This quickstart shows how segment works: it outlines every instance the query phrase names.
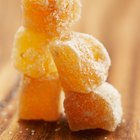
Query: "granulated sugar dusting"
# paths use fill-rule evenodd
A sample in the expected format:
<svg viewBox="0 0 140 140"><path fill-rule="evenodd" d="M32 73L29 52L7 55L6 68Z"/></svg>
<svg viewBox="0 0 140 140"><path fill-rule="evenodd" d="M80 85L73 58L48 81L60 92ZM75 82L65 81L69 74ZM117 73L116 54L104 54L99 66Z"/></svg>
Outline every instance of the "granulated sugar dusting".
<svg viewBox="0 0 140 140"><path fill-rule="evenodd" d="M43 32L47 35L48 38L55 38L56 36L63 35L67 31L65 30L69 30L73 23L74 23L79 19L81 11L81 1L79 0L39 0L29 1L23 0L23 4L24 22L24 26L30 29L32 29L36 31Z"/></svg>
<svg viewBox="0 0 140 140"><path fill-rule="evenodd" d="M111 64L109 55L103 45L93 37L89 35L81 33L72 32L70 35L65 37L60 40L56 40L53 44L52 42L51 49L50 47L52 53L63 85L66 90L67 90L84 93L89 93L92 91L106 80L108 75L108 70Z"/></svg>

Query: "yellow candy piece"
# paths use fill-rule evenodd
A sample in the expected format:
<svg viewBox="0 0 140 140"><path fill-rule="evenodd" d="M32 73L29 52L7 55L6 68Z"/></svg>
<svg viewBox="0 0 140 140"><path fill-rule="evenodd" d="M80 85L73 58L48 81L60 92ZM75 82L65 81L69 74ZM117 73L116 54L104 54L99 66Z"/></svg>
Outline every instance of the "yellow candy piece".
<svg viewBox="0 0 140 140"><path fill-rule="evenodd" d="M87 94L72 92L66 92L66 98L64 102L64 105L65 111L68 121L70 128L72 131L76 131L88 129L94 129L99 128L104 129L110 131L114 131L119 124L121 123L122 115L121 100L120 95L116 89L111 85L107 83L104 83L95 90L94 92Z"/></svg>
<svg viewBox="0 0 140 140"><path fill-rule="evenodd" d="M80 0L22 0L23 12L24 18L23 23L24 21L24 26L28 28L39 32L45 32L48 38L53 38L58 36L69 30L69 29L73 23L79 19L81 11L81 5Z"/></svg>
<svg viewBox="0 0 140 140"><path fill-rule="evenodd" d="M108 54L106 50L102 44L90 35L80 33L76 33L74 32L69 36L60 40L56 40L52 45L51 43L50 49L52 53L55 63L57 67L61 82L63 87L65 91L70 91L84 93L88 93L94 90L94 89L105 81L108 75L108 71L110 64L110 59Z"/></svg>
<svg viewBox="0 0 140 140"><path fill-rule="evenodd" d="M60 101L61 86L59 81L58 77L54 78L49 77L46 79L33 79L26 76L24 76L22 80L21 86L19 91L20 95L19 104L19 117L20 119L29 120L41 120L50 121L54 121L58 120L61 114Z"/></svg>
<svg viewBox="0 0 140 140"><path fill-rule="evenodd" d="M44 34L39 34L36 32L34 32L23 27L20 27L17 33L16 32L14 47L15 45L13 52L14 64L18 70L22 72L26 75L33 78L37 78L48 75L52 75L57 74L57 71L51 55L48 45L49 41L48 40Z"/></svg>

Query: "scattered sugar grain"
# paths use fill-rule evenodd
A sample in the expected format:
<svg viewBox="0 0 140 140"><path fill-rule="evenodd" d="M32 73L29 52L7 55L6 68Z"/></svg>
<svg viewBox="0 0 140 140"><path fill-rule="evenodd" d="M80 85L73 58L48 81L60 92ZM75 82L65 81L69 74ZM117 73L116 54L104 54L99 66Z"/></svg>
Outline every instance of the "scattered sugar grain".
<svg viewBox="0 0 140 140"><path fill-rule="evenodd" d="M62 128L58 127L60 128L56 128L55 131L56 132L57 132Z"/></svg>
<svg viewBox="0 0 140 140"><path fill-rule="evenodd" d="M24 132L20 131L18 132L21 134Z"/></svg>
<svg viewBox="0 0 140 140"><path fill-rule="evenodd" d="M104 137L105 140L107 140L107 137Z"/></svg>
<svg viewBox="0 0 140 140"><path fill-rule="evenodd" d="M35 130L31 130L31 135L33 136L35 134Z"/></svg>
<svg viewBox="0 0 140 140"><path fill-rule="evenodd" d="M35 133L35 130L31 130L32 133Z"/></svg>
<svg viewBox="0 0 140 140"><path fill-rule="evenodd" d="M30 134L33 136L35 133Z"/></svg>
<svg viewBox="0 0 140 140"><path fill-rule="evenodd" d="M30 129L28 128L24 129L27 131Z"/></svg>

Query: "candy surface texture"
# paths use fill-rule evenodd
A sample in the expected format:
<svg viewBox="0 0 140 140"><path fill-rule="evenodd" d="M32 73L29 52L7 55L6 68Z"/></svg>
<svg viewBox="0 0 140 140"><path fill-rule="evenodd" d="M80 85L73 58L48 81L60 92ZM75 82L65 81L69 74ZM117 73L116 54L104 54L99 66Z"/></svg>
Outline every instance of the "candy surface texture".
<svg viewBox="0 0 140 140"><path fill-rule="evenodd" d="M39 78L43 76L52 75L58 74L57 73L57 71L48 46L48 40L44 34L39 34L36 32L34 32L23 27L20 27L15 37L15 41L14 45L15 45L13 52L13 56L14 64L18 70L22 72L26 75L33 78Z"/></svg>
<svg viewBox="0 0 140 140"><path fill-rule="evenodd" d="M98 86L102 84L107 78L108 74L108 70L110 66L110 59L108 54L106 50L102 44L90 35L80 33L76 33L74 32L67 38L59 40L56 40L50 47L54 60L58 70L61 82L63 87L66 91L70 91L84 93L89 93Z"/></svg>
<svg viewBox="0 0 140 140"><path fill-rule="evenodd" d="M70 29L71 25L77 21L79 19L81 11L81 4L80 0L22 0L24 20L23 18L23 25L28 28L39 32L45 32L48 37L49 38L53 38L62 35Z"/></svg>
<svg viewBox="0 0 140 140"><path fill-rule="evenodd" d="M86 94L71 92L66 93L66 98L64 104L65 111L69 124L70 128L72 131L76 131L88 129L94 129L99 128L104 129L110 131L114 131L119 124L120 124L122 117L121 99L119 94L117 90L109 84L108 83L104 83L104 84L100 86L93 92L89 94Z"/></svg>
<svg viewBox="0 0 140 140"><path fill-rule="evenodd" d="M28 77L24 76L21 85L19 92L20 93L19 108L19 115L20 119L29 120L39 120L54 121L58 120L60 116L61 110L60 105L61 87L60 83L58 78L52 79L32 79Z"/></svg>

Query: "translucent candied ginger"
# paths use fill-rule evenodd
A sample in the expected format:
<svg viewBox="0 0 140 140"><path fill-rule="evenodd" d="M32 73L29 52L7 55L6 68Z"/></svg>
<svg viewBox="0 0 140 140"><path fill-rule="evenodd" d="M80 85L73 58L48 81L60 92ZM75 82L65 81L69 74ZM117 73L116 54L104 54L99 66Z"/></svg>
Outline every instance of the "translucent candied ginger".
<svg viewBox="0 0 140 140"><path fill-rule="evenodd" d="M33 78L38 78L43 76L56 74L57 72L55 65L52 58L51 54L49 50L48 44L48 40L44 34L39 34L36 32L30 30L23 27L20 27L15 37L15 41L14 45L15 45L13 52L14 64L18 70L19 70L25 74L26 75Z"/></svg>
<svg viewBox="0 0 140 140"><path fill-rule="evenodd" d="M19 91L20 95L19 104L19 117L20 119L29 120L40 120L51 121L55 121L59 119L61 111L60 104L60 100L61 86L58 77L54 78L49 77L46 79L33 79L26 76L24 76L22 80L21 86Z"/></svg>
<svg viewBox="0 0 140 140"><path fill-rule="evenodd" d="M66 92L66 98L64 104L65 111L68 121L70 128L72 131L76 131L88 129L94 129L99 128L110 131L114 131L116 128L121 122L122 116L121 99L119 94L117 90L111 85L107 83L105 83L100 86L93 92L88 94L85 94L73 92Z"/></svg>
<svg viewBox="0 0 140 140"><path fill-rule="evenodd" d="M32 29L41 32L45 32L48 36L49 38L53 38L61 34L62 32L62 34L70 28L72 24L73 23L79 19L81 11L81 4L80 0L22 0L24 20L24 26L30 29Z"/></svg>
<svg viewBox="0 0 140 140"><path fill-rule="evenodd" d="M106 50L102 44L94 38L91 36L86 34L78 33L73 32L71 35L64 39L64 38L60 40L56 40L52 45L51 43L50 49L52 53L54 60L55 63L58 70L61 82L65 91L70 91L83 93L87 93L91 92L95 88L105 81L108 75L108 71L110 64L110 59L108 54Z"/></svg>

